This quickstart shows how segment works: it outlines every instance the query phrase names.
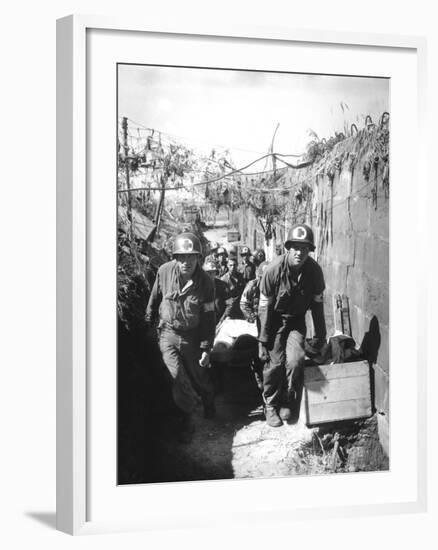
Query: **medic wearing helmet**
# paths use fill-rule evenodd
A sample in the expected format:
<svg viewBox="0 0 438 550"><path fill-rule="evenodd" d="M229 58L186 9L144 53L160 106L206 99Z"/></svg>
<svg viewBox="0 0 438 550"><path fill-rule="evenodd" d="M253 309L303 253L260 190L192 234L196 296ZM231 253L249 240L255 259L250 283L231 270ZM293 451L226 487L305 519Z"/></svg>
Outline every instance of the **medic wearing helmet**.
<svg viewBox="0 0 438 550"><path fill-rule="evenodd" d="M326 328L324 315L323 296L325 285L322 269L308 253L315 249L312 229L304 224L297 224L292 227L284 244L286 252L274 260L265 271L260 284L259 316L260 322L259 347L259 359L265 362L263 373L265 411L267 424L276 428L291 418L291 407L296 391L295 383L302 370L304 362L304 341L306 333L305 315L307 310L311 310L315 332L315 338L322 344L326 336Z"/></svg>
<svg viewBox="0 0 438 550"><path fill-rule="evenodd" d="M228 271L228 255L227 250L223 247L222 246L217 249L218 271L218 277L220 278L224 276Z"/></svg>
<svg viewBox="0 0 438 550"><path fill-rule="evenodd" d="M209 255L212 256L217 260L217 250L218 252L219 244L215 241L211 241L209 244Z"/></svg>
<svg viewBox="0 0 438 550"><path fill-rule="evenodd" d="M181 412L180 441L185 442L190 441L193 433L193 413L201 397L204 407L204 416L209 417L214 416L213 386L210 379L209 358L215 334L214 286L212 281L199 265L201 257L201 243L194 233L187 232L176 236L173 248L173 260L164 264L159 268L146 311L145 322L150 325L158 318L159 344L163 360L173 379L172 393L175 403Z"/></svg>

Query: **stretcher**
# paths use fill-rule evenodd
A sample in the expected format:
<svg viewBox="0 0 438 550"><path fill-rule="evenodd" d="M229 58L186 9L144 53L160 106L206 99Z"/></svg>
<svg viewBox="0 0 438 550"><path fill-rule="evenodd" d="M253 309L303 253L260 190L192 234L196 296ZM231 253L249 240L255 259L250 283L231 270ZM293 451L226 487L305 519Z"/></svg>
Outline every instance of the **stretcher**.
<svg viewBox="0 0 438 550"><path fill-rule="evenodd" d="M212 362L227 364L233 366L248 366L256 356L258 351L257 336L257 327L256 323L250 323L245 320L235 319L225 319L220 325L217 330L211 355Z"/></svg>

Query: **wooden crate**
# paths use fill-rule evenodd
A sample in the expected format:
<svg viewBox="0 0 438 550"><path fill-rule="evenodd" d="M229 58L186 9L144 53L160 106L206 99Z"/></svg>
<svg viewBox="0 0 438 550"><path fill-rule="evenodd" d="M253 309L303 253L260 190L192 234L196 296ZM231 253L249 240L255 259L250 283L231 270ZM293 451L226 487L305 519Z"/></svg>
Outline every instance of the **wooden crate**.
<svg viewBox="0 0 438 550"><path fill-rule="evenodd" d="M367 361L307 367L304 368L304 384L307 424L312 425L349 419L363 418L371 416L372 412L370 381L370 369Z"/></svg>

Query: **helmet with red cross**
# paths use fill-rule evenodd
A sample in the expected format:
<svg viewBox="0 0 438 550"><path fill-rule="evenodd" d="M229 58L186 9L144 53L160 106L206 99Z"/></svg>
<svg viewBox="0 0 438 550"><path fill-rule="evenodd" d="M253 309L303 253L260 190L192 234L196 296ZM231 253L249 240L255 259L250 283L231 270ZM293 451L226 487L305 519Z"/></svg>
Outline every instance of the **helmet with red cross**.
<svg viewBox="0 0 438 550"><path fill-rule="evenodd" d="M184 254L193 254L202 255L202 250L200 241L198 237L194 234L189 232L179 234L175 239L173 247L173 255Z"/></svg>
<svg viewBox="0 0 438 550"><path fill-rule="evenodd" d="M287 238L284 244L285 248L287 249L291 248L292 244L295 243L304 244L308 245L311 251L315 250L313 230L306 224L295 224L290 230L288 234Z"/></svg>

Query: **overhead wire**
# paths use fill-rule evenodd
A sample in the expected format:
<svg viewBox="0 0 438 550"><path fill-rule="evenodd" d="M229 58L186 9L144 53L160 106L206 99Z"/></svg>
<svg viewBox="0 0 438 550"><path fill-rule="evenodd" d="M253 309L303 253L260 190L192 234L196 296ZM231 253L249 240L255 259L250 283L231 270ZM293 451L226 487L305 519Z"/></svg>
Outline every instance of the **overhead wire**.
<svg viewBox="0 0 438 550"><path fill-rule="evenodd" d="M191 186L206 185L211 184L230 177L235 174L239 173L244 176L247 175L242 171L266 158L276 154L272 153L269 153L255 160L241 168L230 171L215 178L199 182L195 182L191 184ZM127 192L131 192L145 190L161 190L163 187L157 188L152 188L149 187L145 188L135 188L120 190L117 191L120 193ZM313 163L307 162L299 165L293 165L286 163L289 167L296 169L304 168ZM166 186L166 190L174 190L181 189L181 187L185 187L183 184L182 186L171 188Z"/></svg>
<svg viewBox="0 0 438 550"><path fill-rule="evenodd" d="M165 191L181 190L183 189L189 192L195 192L194 186L207 185L229 178L234 175L238 174L242 177L246 177L254 175L270 174L283 170L281 169L272 169L259 172L246 173L242 172L257 163L269 157L275 158L288 167L294 169L299 169L307 167L314 163L309 161L294 165L280 157L293 157L300 158L304 155L284 154L271 152L262 156L242 167L210 179L199 182L192 182L189 187L183 184L178 185L174 187L165 187ZM171 134L147 127L131 119L127 119L142 128L137 128L138 133L141 130L159 134L159 139L170 145L176 145L171 141L161 137L163 135L185 139L181 136ZM356 194L350 195L344 199L333 204L333 209L355 198L361 198L360 192L372 184L368 182L358 190ZM122 193L142 191L162 191L163 187L142 187L137 188L118 190L118 193ZM274 188L267 188L266 192L271 193L278 191L286 192L302 185L300 181L288 187ZM220 164L220 162L210 157L195 155L200 159L209 162L215 162ZM198 173L208 173L208 170L194 169L188 169L187 171ZM333 197L317 204L322 205L333 201L337 195ZM249 189L246 185L246 191L260 191L260 187L253 187ZM252 152L247 150L221 146L227 150L239 150ZM144 139L140 136L131 136L130 137L137 140Z"/></svg>
<svg viewBox="0 0 438 550"><path fill-rule="evenodd" d="M205 143L205 140L198 140L191 138L186 137L188 136L183 136L152 128L150 128L128 117L126 117L128 121L139 127L138 129L142 131L154 132L158 132L159 134L177 138L184 140L186 142L199 142ZM262 154L261 151L256 151L238 147L228 146L221 144L211 142L209 145L219 147L225 150L232 150L245 152L250 153L258 154ZM294 157L298 158L303 156L303 154L291 154L283 154L280 156L287 156ZM120 120L125 117L119 117Z"/></svg>

